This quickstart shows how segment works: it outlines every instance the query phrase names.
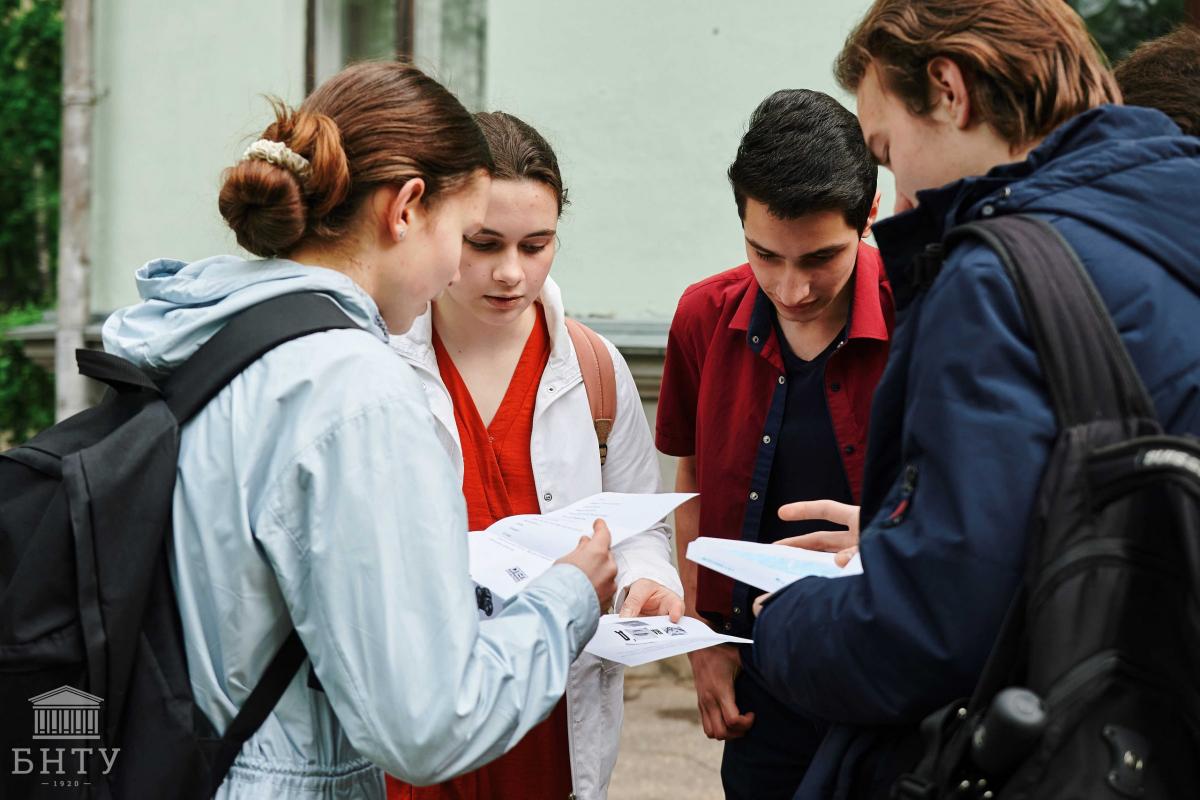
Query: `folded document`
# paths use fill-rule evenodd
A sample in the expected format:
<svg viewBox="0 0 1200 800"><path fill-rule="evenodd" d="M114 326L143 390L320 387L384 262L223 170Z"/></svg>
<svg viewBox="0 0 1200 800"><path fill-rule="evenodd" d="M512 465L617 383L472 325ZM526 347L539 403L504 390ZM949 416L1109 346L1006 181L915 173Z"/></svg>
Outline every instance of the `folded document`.
<svg viewBox="0 0 1200 800"><path fill-rule="evenodd" d="M834 561L835 554L814 551L784 545L770 544L706 537L699 537L689 544L686 555L689 560L746 584L768 591L775 591L802 578L814 576L832 578L861 574L863 571L859 554L855 555L845 567L838 567Z"/></svg>
<svg viewBox="0 0 1200 800"><path fill-rule="evenodd" d="M694 494L678 493L647 494L606 492L591 496L556 511L539 515L516 515L497 521L485 531L468 534L470 573L477 586L477 598L482 617L490 617L499 612L507 601L560 558L573 550L581 536L591 536L593 520L603 519L609 528L613 546L654 526Z"/></svg>
<svg viewBox="0 0 1200 800"><path fill-rule="evenodd" d="M584 649L590 654L629 666L635 666L723 643L751 643L751 640L716 633L701 621L686 616L673 624L667 616L624 618L610 614L601 617L597 633Z"/></svg>

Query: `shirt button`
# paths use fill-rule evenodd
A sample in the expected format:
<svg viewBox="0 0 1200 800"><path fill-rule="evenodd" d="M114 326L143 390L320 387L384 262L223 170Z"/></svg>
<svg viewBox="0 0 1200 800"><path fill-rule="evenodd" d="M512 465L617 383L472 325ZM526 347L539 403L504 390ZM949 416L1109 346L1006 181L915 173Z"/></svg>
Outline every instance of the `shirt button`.
<svg viewBox="0 0 1200 800"><path fill-rule="evenodd" d="M768 435L764 435L766 436L763 436L762 440L764 444L770 444L772 438Z"/></svg>
<svg viewBox="0 0 1200 800"><path fill-rule="evenodd" d="M995 211L995 207L991 204L987 204L982 207L981 212L982 216L986 217L990 217L994 215Z"/></svg>
<svg viewBox="0 0 1200 800"><path fill-rule="evenodd" d="M836 392L840 391L840 383L835 382L830 385L831 392Z"/></svg>
<svg viewBox="0 0 1200 800"><path fill-rule="evenodd" d="M760 337L756 335L752 337L752 343L757 344L760 342Z"/></svg>
<svg viewBox="0 0 1200 800"><path fill-rule="evenodd" d="M779 376L778 378L778 382L781 386L783 384L787 381L786 380L785 376Z"/></svg>
<svg viewBox="0 0 1200 800"><path fill-rule="evenodd" d="M548 393L549 392L552 393L555 391L555 387L551 386L547 388Z"/></svg>
<svg viewBox="0 0 1200 800"><path fill-rule="evenodd" d="M552 493L546 492L543 497L544 501L548 502L552 501L553 497Z"/></svg>
<svg viewBox="0 0 1200 800"><path fill-rule="evenodd" d="M845 454L853 454L856 449L853 445L847 445L844 449Z"/></svg>
<svg viewBox="0 0 1200 800"><path fill-rule="evenodd" d="M749 496L750 501L756 501L759 499L759 495L756 491L752 491Z"/></svg>
<svg viewBox="0 0 1200 800"><path fill-rule="evenodd" d="M740 607L735 606L733 609L733 613L736 615L740 615L741 611Z"/></svg>
<svg viewBox="0 0 1200 800"><path fill-rule="evenodd" d="M732 623L730 622L726 622L723 627L726 632L728 632L732 630Z"/></svg>

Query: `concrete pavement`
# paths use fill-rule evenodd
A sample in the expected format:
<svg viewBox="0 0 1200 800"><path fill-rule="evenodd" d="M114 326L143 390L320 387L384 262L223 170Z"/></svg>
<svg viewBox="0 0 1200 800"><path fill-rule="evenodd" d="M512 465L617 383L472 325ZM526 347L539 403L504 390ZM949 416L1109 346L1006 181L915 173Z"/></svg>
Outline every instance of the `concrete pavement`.
<svg viewBox="0 0 1200 800"><path fill-rule="evenodd" d="M706 738L701 727L692 681L690 665L686 656L677 657L626 670L625 685L625 713L619 757L609 790L609 800L723 800L720 778L721 743Z"/></svg>

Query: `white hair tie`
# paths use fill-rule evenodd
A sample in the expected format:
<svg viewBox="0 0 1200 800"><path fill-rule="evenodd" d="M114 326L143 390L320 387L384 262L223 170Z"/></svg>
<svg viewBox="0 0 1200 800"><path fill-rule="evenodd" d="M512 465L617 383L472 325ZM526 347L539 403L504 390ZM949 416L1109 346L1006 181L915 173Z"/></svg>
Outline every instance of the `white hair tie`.
<svg viewBox="0 0 1200 800"><path fill-rule="evenodd" d="M260 160L275 164L288 170L302 180L307 178L311 172L311 166L309 161L292 150L282 142L271 140L263 138L256 141L247 147L242 156L242 160Z"/></svg>

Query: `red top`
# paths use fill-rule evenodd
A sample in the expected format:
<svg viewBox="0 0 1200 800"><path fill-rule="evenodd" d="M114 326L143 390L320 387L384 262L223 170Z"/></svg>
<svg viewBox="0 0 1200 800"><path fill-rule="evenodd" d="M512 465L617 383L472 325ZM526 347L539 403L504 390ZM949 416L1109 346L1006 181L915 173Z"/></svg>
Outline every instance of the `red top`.
<svg viewBox="0 0 1200 800"><path fill-rule="evenodd" d="M657 416L656 443L659 450L673 456L695 456L700 496L699 530L703 536L756 540L770 472L770 453L763 440L776 438L779 419L768 419L769 411L781 411L782 404L772 402L786 372L767 297L761 292L748 263L689 286L681 298L670 330ZM892 296L878 251L865 243L859 243L846 343L828 359L824 378L826 402L854 501L860 501L871 401L886 362L894 314ZM731 618L733 581L702 567L699 571L697 609L705 615ZM751 609L738 607L738 616L747 616Z"/></svg>
<svg viewBox="0 0 1200 800"><path fill-rule="evenodd" d="M539 316L518 363L504 397L490 425L484 426L466 385L436 332L432 335L440 373L452 399L463 452L465 494L470 530L481 531L499 519L516 514L540 513L530 454L530 443L537 390L552 347L541 305L537 305ZM387 800L517 800L521 798L568 799L572 786L565 699L560 701L548 718L530 731L510 752L477 770L432 787L413 787L389 776L387 780Z"/></svg>

